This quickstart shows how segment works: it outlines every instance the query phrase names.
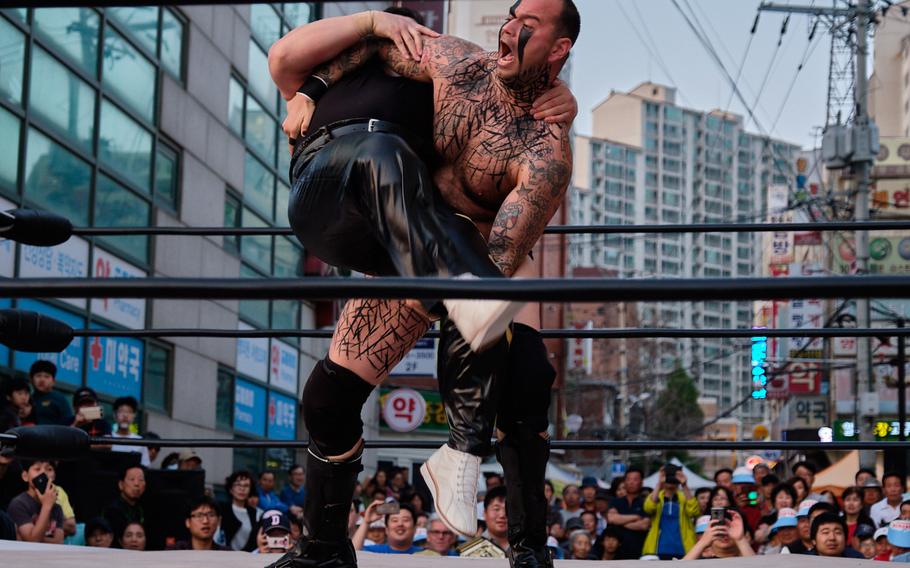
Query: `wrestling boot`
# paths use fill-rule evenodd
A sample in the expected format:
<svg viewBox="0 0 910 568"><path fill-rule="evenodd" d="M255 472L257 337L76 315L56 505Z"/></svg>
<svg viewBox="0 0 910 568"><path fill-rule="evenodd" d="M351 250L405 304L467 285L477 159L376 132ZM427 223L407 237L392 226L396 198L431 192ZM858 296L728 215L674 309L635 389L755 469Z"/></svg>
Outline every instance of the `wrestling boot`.
<svg viewBox="0 0 910 568"><path fill-rule="evenodd" d="M499 388L503 382L496 378L504 372L507 361L508 340L504 336L496 345L481 353L474 352L450 320L443 320L439 347L438 382L450 430L449 441L436 451L421 467L421 473L432 495L437 513L442 521L454 532L470 537L476 536L477 520L476 498L482 458L492 452L491 441L499 397Z"/></svg>
<svg viewBox="0 0 910 568"><path fill-rule="evenodd" d="M523 307L525 303L503 300L453 299L449 299L442 301L450 317L473 352L481 352L493 346L504 334L513 318ZM478 278L472 274L463 274L455 278L467 280Z"/></svg>
<svg viewBox="0 0 910 568"><path fill-rule="evenodd" d="M311 444L307 454L306 498L304 506L304 516L305 532L294 547L268 568L357 568L357 560L353 545L348 535L348 522L357 475L363 470L360 453L346 462L330 462L320 455L315 444Z"/></svg>
<svg viewBox="0 0 910 568"><path fill-rule="evenodd" d="M511 568L553 568L552 556L547 545L547 502L543 492L549 453L549 442L541 437L538 432L519 424L497 444L497 457L503 469L507 493L506 506L508 517L508 537L510 548L508 555Z"/></svg>

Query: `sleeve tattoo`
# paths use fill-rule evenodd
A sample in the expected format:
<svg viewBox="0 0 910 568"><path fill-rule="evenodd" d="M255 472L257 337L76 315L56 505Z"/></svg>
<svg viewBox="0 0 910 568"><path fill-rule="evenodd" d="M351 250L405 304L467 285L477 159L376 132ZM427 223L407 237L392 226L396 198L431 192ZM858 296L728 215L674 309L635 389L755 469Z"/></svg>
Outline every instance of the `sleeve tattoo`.
<svg viewBox="0 0 910 568"><path fill-rule="evenodd" d="M489 251L493 259L507 277L511 277L540 238L546 226L561 204L570 180L571 170L570 155L565 154L563 150L545 159L538 157L525 164L516 188L506 198L495 217L490 236Z"/></svg>

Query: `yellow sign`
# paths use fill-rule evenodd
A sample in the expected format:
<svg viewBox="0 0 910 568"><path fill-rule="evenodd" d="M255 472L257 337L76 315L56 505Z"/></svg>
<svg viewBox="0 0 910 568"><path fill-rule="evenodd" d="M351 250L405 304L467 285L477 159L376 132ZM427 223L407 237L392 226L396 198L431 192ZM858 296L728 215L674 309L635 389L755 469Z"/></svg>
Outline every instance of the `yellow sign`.
<svg viewBox="0 0 910 568"><path fill-rule="evenodd" d="M910 178L910 138L890 138L884 137L880 139L880 150L872 170L871 175L873 179L890 178Z"/></svg>

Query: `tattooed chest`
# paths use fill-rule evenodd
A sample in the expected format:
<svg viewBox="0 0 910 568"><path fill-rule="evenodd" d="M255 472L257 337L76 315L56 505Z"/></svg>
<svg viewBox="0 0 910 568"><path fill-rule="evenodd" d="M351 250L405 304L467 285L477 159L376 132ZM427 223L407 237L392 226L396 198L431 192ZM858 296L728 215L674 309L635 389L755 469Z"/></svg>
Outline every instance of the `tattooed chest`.
<svg viewBox="0 0 910 568"><path fill-rule="evenodd" d="M488 78L471 82L446 85L437 91L435 119L435 140L437 149L465 191L470 192L476 198L491 205L498 205L515 186L519 162L522 157L538 150L543 140L540 124L524 111L502 103Z"/></svg>

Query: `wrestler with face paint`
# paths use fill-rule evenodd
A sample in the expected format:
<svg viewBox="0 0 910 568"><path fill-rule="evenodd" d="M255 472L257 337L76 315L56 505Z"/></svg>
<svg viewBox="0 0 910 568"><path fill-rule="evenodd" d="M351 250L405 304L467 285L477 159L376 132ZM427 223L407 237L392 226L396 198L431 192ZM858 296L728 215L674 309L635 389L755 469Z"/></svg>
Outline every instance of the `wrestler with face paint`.
<svg viewBox="0 0 910 568"><path fill-rule="evenodd" d="M562 201L572 171L567 125L548 123L536 117L534 101L552 85L578 35L579 17L572 0L523 0L512 5L502 27L498 52L486 53L468 42L449 36L425 39L416 59L389 42L372 40L352 45L352 35L381 35L390 22L377 12L322 20L292 31L295 46L282 56L317 49L322 53L345 53L313 73L322 82L330 87L377 52L395 72L405 78L433 83L434 102L433 144L443 163L432 175L444 203L473 222L486 241L491 257L503 275L513 277ZM462 336L468 334L445 319L439 350L439 383L450 427L450 441L432 456L422 468L442 520L457 532L474 532L476 482L481 457L488 452L495 417L499 434L498 454L507 476L509 520L510 564L524 568L552 565L546 547L546 502L542 491L549 449L545 434L553 371L538 332L530 327L513 329L511 345L506 339L487 351L475 351ZM511 361L527 363L513 378L491 370ZM354 359L337 363L349 368L361 363ZM500 396L503 385L509 390L507 396ZM371 160L370 154L355 159Z"/></svg>

